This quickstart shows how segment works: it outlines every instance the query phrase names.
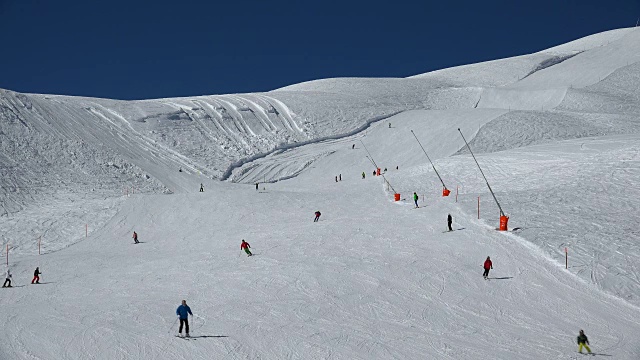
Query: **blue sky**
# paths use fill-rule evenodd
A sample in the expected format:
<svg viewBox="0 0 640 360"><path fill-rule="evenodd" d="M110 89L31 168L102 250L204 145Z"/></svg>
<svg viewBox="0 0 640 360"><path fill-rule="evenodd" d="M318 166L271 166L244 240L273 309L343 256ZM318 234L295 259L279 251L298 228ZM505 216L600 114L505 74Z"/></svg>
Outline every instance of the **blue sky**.
<svg viewBox="0 0 640 360"><path fill-rule="evenodd" d="M308 80L332 77L403 77L452 66L530 53L588 35L610 29L634 26L640 14L640 0L593 1L589 0L485 1L376 1L250 1L246 0L214 1L152 1L0 0L0 88L23 92L92 96L122 99L135 99L264 91Z"/></svg>

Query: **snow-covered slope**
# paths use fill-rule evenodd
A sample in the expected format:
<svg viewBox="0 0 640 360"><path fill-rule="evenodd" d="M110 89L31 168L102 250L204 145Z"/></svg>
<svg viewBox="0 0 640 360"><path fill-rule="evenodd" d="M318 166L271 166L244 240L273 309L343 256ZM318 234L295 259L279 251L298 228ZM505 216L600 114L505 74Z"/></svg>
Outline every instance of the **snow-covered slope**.
<svg viewBox="0 0 640 360"><path fill-rule="evenodd" d="M605 46L622 38L636 30L635 28L625 28L602 32L532 54L455 67L435 71L414 76L411 78L431 79L462 86L494 87L512 84L536 72L557 64L582 52L588 51Z"/></svg>
<svg viewBox="0 0 640 360"><path fill-rule="evenodd" d="M0 233L4 250L8 243L16 287L0 293L0 359L227 358L250 359L312 358L365 359L472 358L525 359L573 358L577 330L584 327L596 352L618 359L640 358L640 309L639 237L635 227L640 202L637 190L640 94L640 29L621 29L595 35L534 54L437 71L407 79L324 79L263 93L129 101L0 92ZM459 127L471 144L516 233L495 233L498 211L459 134ZM173 311L183 297L193 306L192 333L200 337L190 341L174 339ZM441 198L441 184L409 130L419 137L449 188L459 195ZM494 259L494 280L480 280L481 263L488 254ZM36 265L45 272L42 286L25 285ZM243 237L252 244L256 257L240 256L238 246ZM368 156L388 170L384 179L370 177L373 166ZM447 212L453 214L457 232L443 233ZM409 198L416 191L424 208L413 210ZM136 230L144 243L130 246L131 231ZM569 270L564 270L564 248L569 248ZM323 211L320 223L310 221L315 210ZM400 203L391 201L394 190L403 195ZM477 198L481 199L481 219L477 219ZM44 255L37 256L39 238ZM206 192L196 193L202 182Z"/></svg>

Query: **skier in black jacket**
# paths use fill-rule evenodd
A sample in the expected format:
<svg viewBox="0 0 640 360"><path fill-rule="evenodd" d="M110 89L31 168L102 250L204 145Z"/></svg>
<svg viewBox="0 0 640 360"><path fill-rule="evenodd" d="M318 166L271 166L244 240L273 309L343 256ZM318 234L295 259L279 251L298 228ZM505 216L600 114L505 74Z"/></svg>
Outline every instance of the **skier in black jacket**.
<svg viewBox="0 0 640 360"><path fill-rule="evenodd" d="M39 267L37 267L34 272L34 277L32 281L32 284L39 284L39 275L42 274L39 270Z"/></svg>
<svg viewBox="0 0 640 360"><path fill-rule="evenodd" d="M582 353L582 348L584 347L587 349L588 353L591 353L591 351L588 345L589 345L589 342L587 336L585 335L583 330L580 330L577 338L577 342L579 346L579 352Z"/></svg>

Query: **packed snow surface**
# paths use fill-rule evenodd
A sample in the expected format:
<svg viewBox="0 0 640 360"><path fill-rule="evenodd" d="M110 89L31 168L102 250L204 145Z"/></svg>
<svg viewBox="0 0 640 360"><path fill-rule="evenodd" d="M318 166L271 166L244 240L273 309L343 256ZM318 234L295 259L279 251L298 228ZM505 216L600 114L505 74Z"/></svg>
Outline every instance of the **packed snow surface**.
<svg viewBox="0 0 640 360"><path fill-rule="evenodd" d="M128 101L17 93L0 89L0 237L13 274L13 286L0 294L0 359L577 359L577 330L584 329L595 353L615 359L640 359L640 233L636 228L640 218L640 30L631 28L597 34L530 55L440 70L406 79L323 79L262 93ZM464 134L509 220L510 232L497 232L499 210L460 134ZM192 307L191 339L178 339L175 310L183 298ZM451 194L442 198L442 184L414 136L419 139ZM488 255L495 265L487 281L482 278L482 264ZM250 242L254 256L248 257L239 249L242 238ZM40 285L29 284L36 265L43 271ZM446 214L453 215L453 232L446 232ZM373 176L374 161L385 176ZM412 193L418 194L420 208L414 208ZM312 222L315 210L323 212L319 222ZM132 232L137 231L141 243L133 245Z"/></svg>

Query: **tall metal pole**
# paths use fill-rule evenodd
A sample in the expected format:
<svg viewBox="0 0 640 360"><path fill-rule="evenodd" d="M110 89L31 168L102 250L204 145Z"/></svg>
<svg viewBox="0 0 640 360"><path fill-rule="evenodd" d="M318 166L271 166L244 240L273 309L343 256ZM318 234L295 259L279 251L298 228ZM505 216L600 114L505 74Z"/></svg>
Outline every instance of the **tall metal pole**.
<svg viewBox="0 0 640 360"><path fill-rule="evenodd" d="M471 150L469 145L459 128L458 129L464 141L479 169L487 185L489 190L493 197L500 211L500 216L505 216L505 215L497 199L488 182L485 175L484 174L472 151Z"/></svg>
<svg viewBox="0 0 640 360"><path fill-rule="evenodd" d="M445 190L447 188L438 172L437 171L433 163L428 155L426 151L413 131L412 129L411 131L414 136L425 154L432 166L435 172L442 184Z"/></svg>
<svg viewBox="0 0 640 360"><path fill-rule="evenodd" d="M377 170L378 166L377 165L373 159L372 155L370 153L362 141L361 139L360 141L368 155L369 155L370 159L376 168Z"/></svg>
<svg viewBox="0 0 640 360"><path fill-rule="evenodd" d="M367 160L368 158L372 164L377 168L377 166L373 160L373 159L368 156L366 156Z"/></svg>
<svg viewBox="0 0 640 360"><path fill-rule="evenodd" d="M367 158L371 161L376 168L376 169L379 168L371 155L366 147L362 141L363 140L360 140L365 150L369 155ZM397 193L390 183L382 173L381 175L384 180L392 190L395 193L393 194Z"/></svg>

